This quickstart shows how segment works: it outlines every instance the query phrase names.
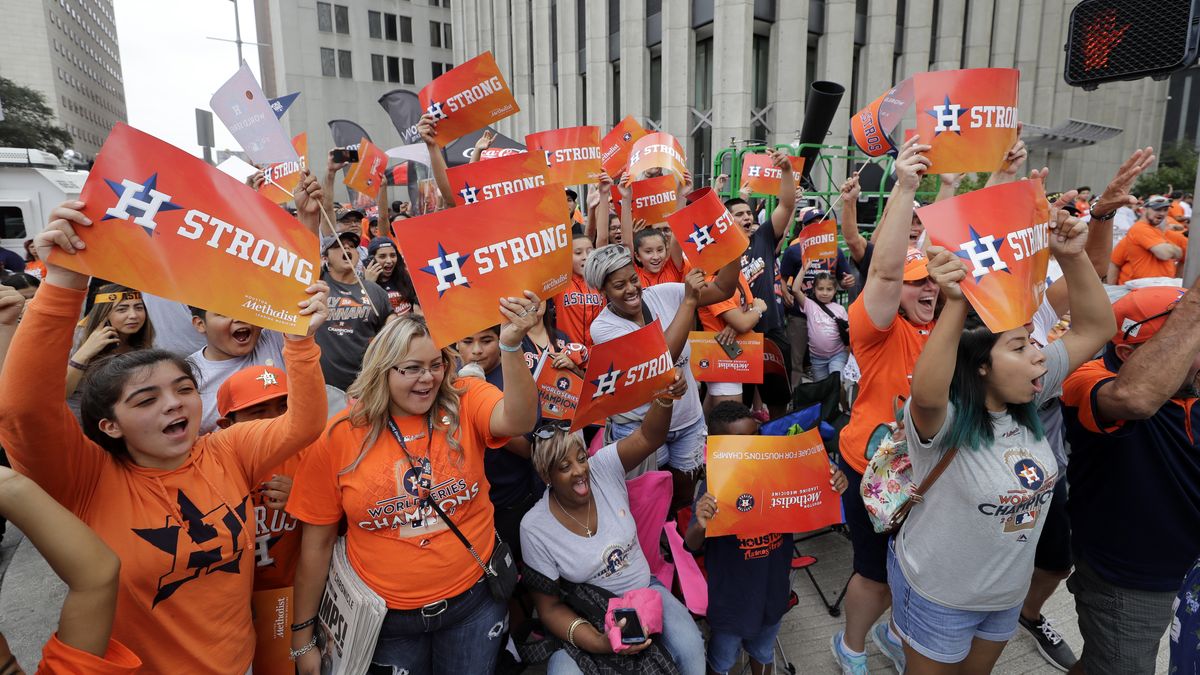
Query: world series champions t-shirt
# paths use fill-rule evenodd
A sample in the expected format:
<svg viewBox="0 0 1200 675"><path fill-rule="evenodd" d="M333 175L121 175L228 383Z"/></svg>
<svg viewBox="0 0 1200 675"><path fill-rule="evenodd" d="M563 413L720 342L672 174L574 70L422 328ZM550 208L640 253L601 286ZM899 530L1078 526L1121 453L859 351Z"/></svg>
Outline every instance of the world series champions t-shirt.
<svg viewBox="0 0 1200 675"><path fill-rule="evenodd" d="M386 291L373 282L362 280L367 292L366 299L359 284L344 284L333 279L327 272L322 278L330 287L328 300L329 316L316 332L317 342L321 348L321 366L327 383L345 392L356 378L361 366L362 359L370 342L384 327L391 308Z"/></svg>

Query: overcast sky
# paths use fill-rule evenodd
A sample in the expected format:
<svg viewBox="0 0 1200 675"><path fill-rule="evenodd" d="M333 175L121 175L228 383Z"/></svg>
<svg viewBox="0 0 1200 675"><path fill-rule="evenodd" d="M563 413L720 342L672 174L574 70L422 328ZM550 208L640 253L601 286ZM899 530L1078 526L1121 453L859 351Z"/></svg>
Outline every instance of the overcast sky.
<svg viewBox="0 0 1200 675"><path fill-rule="evenodd" d="M238 69L236 44L207 39L214 36L231 40L235 37L234 4L229 0L115 0L115 13L129 124L198 156L203 154L196 142L195 108L207 109L210 96ZM252 0L238 0L242 39L249 42L256 40ZM213 118L217 149L241 149L218 119ZM261 78L256 47L243 46L244 57L255 75Z"/></svg>

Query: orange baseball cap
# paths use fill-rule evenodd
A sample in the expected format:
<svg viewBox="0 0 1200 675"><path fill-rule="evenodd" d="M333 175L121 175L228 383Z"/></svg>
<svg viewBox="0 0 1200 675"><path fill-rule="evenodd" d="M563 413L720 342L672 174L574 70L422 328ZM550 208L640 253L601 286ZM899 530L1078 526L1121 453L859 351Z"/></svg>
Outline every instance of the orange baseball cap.
<svg viewBox="0 0 1200 675"><path fill-rule="evenodd" d="M927 266L928 260L925 254L921 250L914 248L909 248L906 255L903 276L903 282L923 280L929 276Z"/></svg>
<svg viewBox="0 0 1200 675"><path fill-rule="evenodd" d="M217 408L220 415L225 418L229 413L238 411L278 397L285 397L289 391L286 372L271 366L252 366L234 373L223 382L217 391Z"/></svg>
<svg viewBox="0 0 1200 675"><path fill-rule="evenodd" d="M1169 315L1182 298L1186 291L1182 287L1166 286L1139 288L1131 291L1114 303L1113 309L1118 329L1112 340L1115 344L1131 345L1146 342L1164 325Z"/></svg>

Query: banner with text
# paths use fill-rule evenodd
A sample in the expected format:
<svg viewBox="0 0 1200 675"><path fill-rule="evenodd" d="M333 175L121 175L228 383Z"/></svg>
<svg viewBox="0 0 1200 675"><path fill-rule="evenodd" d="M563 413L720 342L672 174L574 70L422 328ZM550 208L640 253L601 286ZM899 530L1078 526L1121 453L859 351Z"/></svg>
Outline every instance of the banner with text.
<svg viewBox="0 0 1200 675"><path fill-rule="evenodd" d="M551 364L552 358L551 352L545 351L542 356L534 373L542 419L569 420L573 418L579 403L579 399L583 386L583 381L574 371L556 368Z"/></svg>
<svg viewBox="0 0 1200 675"><path fill-rule="evenodd" d="M677 182L674 174L667 174L635 181L631 184L632 196L632 218L641 219L652 225L666 221L668 216L678 208Z"/></svg>
<svg viewBox="0 0 1200 675"><path fill-rule="evenodd" d="M732 534L743 537L777 533L796 533L809 532L842 522L840 496L830 487L830 462L817 429L790 436L709 436L707 444L707 471L708 489L717 499L717 513L709 522L706 533L708 537Z"/></svg>
<svg viewBox="0 0 1200 675"><path fill-rule="evenodd" d="M489 50L465 62L436 78L419 92L420 103L437 124L436 141L439 147L445 147L458 138L517 113L519 109L512 92L499 70L492 54Z"/></svg>
<svg viewBox="0 0 1200 675"><path fill-rule="evenodd" d="M381 187L385 181L384 175L388 166L389 158L385 151L372 143L364 137L358 144L359 162L350 165L343 183L353 190L369 197L372 201L377 198Z"/></svg>
<svg viewBox="0 0 1200 675"><path fill-rule="evenodd" d="M802 256L802 270L808 268L809 263L820 263L830 270L833 266L828 263L836 259L838 250L837 245L837 225L835 221L827 220L809 224L800 232L799 239Z"/></svg>
<svg viewBox="0 0 1200 675"><path fill-rule="evenodd" d="M782 178L782 170L775 167L770 155L763 153L753 153L742 156L742 164L740 184L742 188L749 186L753 195L774 196L778 195ZM796 156L789 156L795 184L799 185L803 174L804 158Z"/></svg>
<svg viewBox="0 0 1200 675"><path fill-rule="evenodd" d="M215 92L209 102L210 108L218 116L246 153L252 163L260 165L298 161L298 157L270 103L247 65L244 61L238 71Z"/></svg>
<svg viewBox="0 0 1200 675"><path fill-rule="evenodd" d="M1017 107L1019 71L1007 68L979 68L973 69L919 73L914 77L917 129L921 142L931 144L933 148L925 154L933 163L926 172L933 174L980 171L994 171L1000 168L1007 151L1017 139L1018 111Z"/></svg>
<svg viewBox="0 0 1200 675"><path fill-rule="evenodd" d="M547 165L544 151L514 153L454 167L447 169L447 175L457 200L460 204L467 205L513 194L548 184Z"/></svg>
<svg viewBox="0 0 1200 675"><path fill-rule="evenodd" d="M863 152L872 157L877 157L895 150L896 144L892 139L894 129L898 126L912 101L913 78L909 78L885 92L851 118L851 128L852 136L856 144Z"/></svg>
<svg viewBox="0 0 1200 675"><path fill-rule="evenodd" d="M392 232L408 265L421 306L438 309L425 315L431 335L438 348L503 321L499 308L499 297L521 297L526 289L546 300L568 288L572 266L571 227L566 218L565 190L561 184L552 184L399 222Z"/></svg>
<svg viewBox="0 0 1200 675"><path fill-rule="evenodd" d="M687 195L688 205L667 216L667 222L684 252L685 256L692 265L712 274L731 261L739 259L747 251L749 240L742 228L734 221L714 190L710 188L702 188Z"/></svg>
<svg viewBox="0 0 1200 675"><path fill-rule="evenodd" d="M295 671L295 663L290 659L291 639L292 632L290 626L296 622L293 616L293 587L255 591L252 596L251 603L253 621L256 637L256 647L253 662L253 672L257 675L293 675Z"/></svg>
<svg viewBox="0 0 1200 675"><path fill-rule="evenodd" d="M931 243L944 247L965 260L969 272L960 285L968 300L989 328L996 333L1023 326L1031 319L1044 297L1049 259L1049 207L1041 182L1028 180L997 185L939 201L917 210Z"/></svg>
<svg viewBox="0 0 1200 675"><path fill-rule="evenodd" d="M600 143L602 164L605 171L615 181L624 173L628 166L629 158L635 143L648 133L634 117L628 116L623 119L607 134L603 138Z"/></svg>
<svg viewBox="0 0 1200 675"><path fill-rule="evenodd" d="M283 204L293 200L295 190L307 165L307 135L305 131L292 138L292 143L299 157L298 162L286 162L270 165L264 172L265 179L258 193L277 204Z"/></svg>
<svg viewBox="0 0 1200 675"><path fill-rule="evenodd" d="M298 316L298 303L308 298L305 289L319 277L317 237L286 212L239 181L219 171L194 156L121 122L116 125L107 139L79 196L94 226L76 228L87 248L74 255L53 254L53 264L263 327L294 334L305 334L310 319Z"/></svg>
<svg viewBox="0 0 1200 675"><path fill-rule="evenodd" d="M628 412L651 401L655 394L672 384L675 378L673 360L667 347L660 322L654 321L640 329L607 342L595 345L591 349L577 410L571 426L573 431L592 423L602 422L612 415Z"/></svg>
<svg viewBox="0 0 1200 675"><path fill-rule="evenodd" d="M716 342L714 332L691 331L687 339L692 349L689 364L695 380L703 382L742 383L762 384L764 372L763 334L751 332L739 335L735 338L735 342L742 350L738 356L731 358L722 346Z"/></svg>
<svg viewBox="0 0 1200 675"><path fill-rule="evenodd" d="M547 180L565 185L581 185L596 182L601 169L600 142L599 126L581 126L570 128L550 130L526 135L525 141L529 151L545 150L548 162Z"/></svg>
<svg viewBox="0 0 1200 675"><path fill-rule="evenodd" d="M686 169L686 161L682 147L674 137L664 132L654 132L641 137L635 141L629 157L629 167L632 180L645 178L645 172L657 169L660 173L671 172L682 182Z"/></svg>

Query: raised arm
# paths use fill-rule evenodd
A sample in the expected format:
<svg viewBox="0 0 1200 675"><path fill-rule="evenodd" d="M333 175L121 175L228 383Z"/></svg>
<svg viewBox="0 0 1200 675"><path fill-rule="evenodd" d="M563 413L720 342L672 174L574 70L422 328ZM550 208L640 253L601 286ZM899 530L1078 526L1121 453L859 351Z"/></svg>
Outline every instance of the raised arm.
<svg viewBox="0 0 1200 675"><path fill-rule="evenodd" d="M856 264L862 260L865 254L867 246L867 241L860 233L857 220L857 201L861 190L858 172L854 172L840 187L842 210L840 227L841 233L853 260Z"/></svg>
<svg viewBox="0 0 1200 675"><path fill-rule="evenodd" d="M426 143L431 162L430 166L432 174L448 208L458 205L455 198L447 173L447 167L443 151L436 143L435 138L437 134L436 123L427 112L420 119L417 126L418 132L422 139Z"/></svg>
<svg viewBox="0 0 1200 675"><path fill-rule="evenodd" d="M795 178L788 154L781 150L776 149L769 153L775 167L781 170L781 177L777 204L771 215L771 222L774 232L776 242L783 239L794 214L796 201L796 185Z"/></svg>
<svg viewBox="0 0 1200 675"><path fill-rule="evenodd" d="M595 228L597 235L595 242L597 246L606 245L608 241L608 227L612 210L611 206L613 181L603 170L598 177L598 189L588 195L589 207L588 216L592 218L593 209L590 203L593 198L591 194L595 194L594 218ZM603 231L604 244L599 243L600 231Z"/></svg>
<svg viewBox="0 0 1200 675"><path fill-rule="evenodd" d="M537 310L541 300L533 292L526 290L524 298L500 298L500 312L506 320L501 329L499 344L501 351L501 365L504 382L504 396L494 409L490 419L490 434L495 437L515 437L531 432L536 424L539 407L536 387L532 374L526 365L520 345L530 329L538 321Z"/></svg>
<svg viewBox="0 0 1200 675"><path fill-rule="evenodd" d="M640 426L633 433L617 442L616 450L625 471L629 471L637 467L649 456L665 443L672 416L674 402L682 397L687 389L687 382L677 368L675 375L675 381L667 388L656 394Z"/></svg>
<svg viewBox="0 0 1200 675"><path fill-rule="evenodd" d="M18 290L0 284L0 370L1 372L13 337L16 331L18 321L25 304L25 298Z"/></svg>
<svg viewBox="0 0 1200 675"><path fill-rule="evenodd" d="M736 258L719 269L711 282L704 282L704 274L701 270L697 288L697 305L706 306L729 299L737 292L738 286L737 275L741 275L740 260ZM688 279L694 279L692 272L700 270L693 268L685 277L685 284L690 283Z"/></svg>
<svg viewBox="0 0 1200 675"><path fill-rule="evenodd" d="M897 314L903 285L903 274L915 192L923 174L931 164L923 154L932 146L919 144L916 135L904 144L894 165L896 178L884 215L873 237L875 248L870 270L862 292L865 309L873 324L880 330L890 326Z"/></svg>
<svg viewBox="0 0 1200 675"><path fill-rule="evenodd" d="M932 438L942 426L946 418L950 387L955 367L958 343L963 330L968 306L958 283L966 277L967 270L963 260L941 247L931 246L928 253L931 258L928 267L930 275L937 283L947 301L935 326L913 370L911 389L910 410L915 429L920 439Z"/></svg>
<svg viewBox="0 0 1200 675"><path fill-rule="evenodd" d="M1162 326L1150 339L1132 351L1125 361L1115 379L1099 387L1096 393L1097 410L1104 423L1126 420L1146 419L1154 415L1163 404L1182 388L1200 349L1200 330L1195 329L1200 323L1200 278L1183 297Z"/></svg>
<svg viewBox="0 0 1200 675"><path fill-rule="evenodd" d="M60 615L57 632L58 639L66 645L103 658L108 649L116 606L120 561L114 552L87 526L58 503L32 481L8 468L0 467L0 515L16 525L69 588Z"/></svg>
<svg viewBox="0 0 1200 675"><path fill-rule="evenodd" d="M297 210L296 218L307 230L320 237L323 217L321 211L326 199L325 195L331 192L323 189L319 181L306 170L302 174L301 181L294 190L293 195ZM326 214L333 214L327 210Z"/></svg>
<svg viewBox="0 0 1200 675"><path fill-rule="evenodd" d="M334 210L334 181L338 171L347 166L350 162L335 162L333 159L333 150L331 149L328 154L326 170L322 184L323 205L326 213L333 215Z"/></svg>
<svg viewBox="0 0 1200 675"><path fill-rule="evenodd" d="M318 616L319 607L329 570L338 527L337 523L326 525L316 525L304 523L294 583L294 621L301 623ZM297 672L301 675L321 675L321 651L312 647L296 661ZM310 643L318 626L314 624L297 631L292 631L292 650L300 650Z"/></svg>
<svg viewBox="0 0 1200 675"><path fill-rule="evenodd" d="M948 173L939 175L939 189L935 197L934 202L940 201L954 197L964 175L963 173Z"/></svg>
<svg viewBox="0 0 1200 675"><path fill-rule="evenodd" d="M704 283L703 272L696 267L687 274L683 283L684 291L684 296L675 315L671 320L664 332L667 345L673 358L677 358L686 345L687 337L695 324L695 316L696 310L699 305L698 299L699 289Z"/></svg>
<svg viewBox="0 0 1200 675"><path fill-rule="evenodd" d="M490 148L495 139L495 133L489 130L485 130L473 146L469 163L474 163L480 161L481 157L483 151Z"/></svg>
<svg viewBox="0 0 1200 675"><path fill-rule="evenodd" d="M1017 179L1027 158L1028 153L1026 145L1019 137L1024 126L1018 122L1017 131L1017 139L1014 143L1006 152L999 169L993 172L985 183L986 187L1012 182Z"/></svg>

